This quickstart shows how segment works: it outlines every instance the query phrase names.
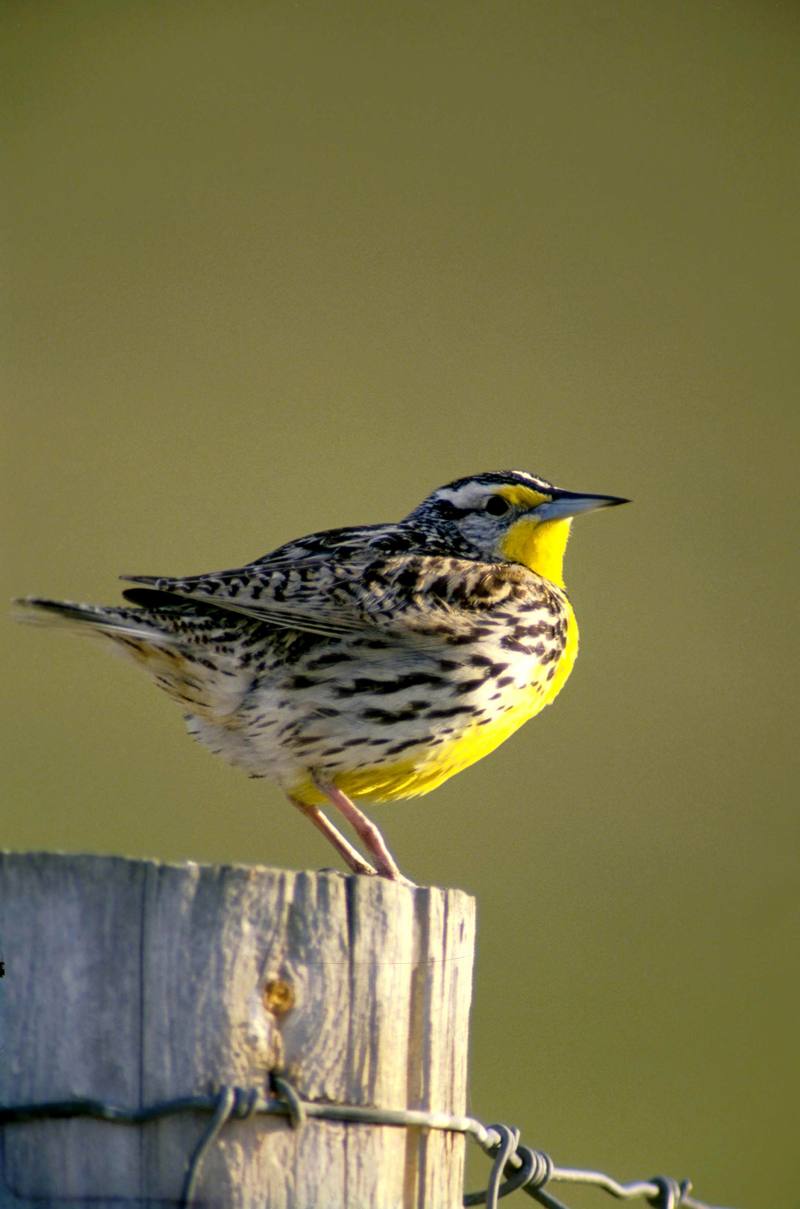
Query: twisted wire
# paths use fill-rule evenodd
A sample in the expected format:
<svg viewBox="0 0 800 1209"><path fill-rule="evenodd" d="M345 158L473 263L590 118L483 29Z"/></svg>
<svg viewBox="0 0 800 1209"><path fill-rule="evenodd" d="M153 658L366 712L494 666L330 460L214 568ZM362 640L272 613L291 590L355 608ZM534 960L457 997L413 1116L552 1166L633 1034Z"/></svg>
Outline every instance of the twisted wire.
<svg viewBox="0 0 800 1209"><path fill-rule="evenodd" d="M209 1094L178 1097L133 1109L90 1097L32 1103L0 1105L0 1126L50 1119L89 1118L120 1124L136 1125L183 1113L209 1113L211 1118L188 1159L180 1201L181 1209L187 1209L195 1200L205 1157L229 1121L261 1115L287 1116L292 1129L301 1129L309 1119L450 1131L470 1136L493 1162L485 1190L464 1195L463 1206L487 1205L487 1209L497 1209L498 1201L516 1191L524 1192L547 1209L569 1209L547 1186L557 1183L591 1186L621 1200L643 1199L655 1209L721 1209L691 1197L691 1183L664 1176L624 1183L598 1170L558 1167L547 1154L520 1144L519 1130L503 1124L485 1125L475 1118L425 1110L391 1109L305 1101L282 1071L270 1073L268 1093L226 1085Z"/></svg>

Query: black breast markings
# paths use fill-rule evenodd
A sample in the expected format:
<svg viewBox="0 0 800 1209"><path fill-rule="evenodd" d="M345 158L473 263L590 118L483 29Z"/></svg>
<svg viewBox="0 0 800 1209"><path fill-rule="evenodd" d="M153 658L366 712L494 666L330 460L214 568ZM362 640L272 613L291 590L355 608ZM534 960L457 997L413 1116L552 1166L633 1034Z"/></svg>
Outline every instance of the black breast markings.
<svg viewBox="0 0 800 1209"><path fill-rule="evenodd" d="M436 688L442 684L443 678L438 674L428 672L414 671L386 680L364 677L357 677L335 686L334 691L337 698L343 699L357 695L374 694L382 697L395 694L411 688L426 686Z"/></svg>

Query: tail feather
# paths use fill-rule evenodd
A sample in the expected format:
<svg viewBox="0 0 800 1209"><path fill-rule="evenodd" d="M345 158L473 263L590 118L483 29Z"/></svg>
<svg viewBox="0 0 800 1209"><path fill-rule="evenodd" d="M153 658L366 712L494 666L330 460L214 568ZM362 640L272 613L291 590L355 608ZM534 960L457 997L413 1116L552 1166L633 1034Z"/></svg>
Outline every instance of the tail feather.
<svg viewBox="0 0 800 1209"><path fill-rule="evenodd" d="M166 605L160 601L161 609L103 606L33 597L15 600L16 619L30 623L65 627L75 633L110 639L113 648L143 668L166 693L195 715L216 721L233 715L253 679L252 673L237 662L235 650L217 647L214 662L208 662L207 647L210 639L208 614L182 602Z"/></svg>
<svg viewBox="0 0 800 1209"><path fill-rule="evenodd" d="M107 607L69 601L61 601L35 597L26 597L14 600L15 619L28 624L58 626L65 626L74 631L85 634L97 633L119 638L129 637L142 639L152 643L170 643L171 635L158 627L157 622L148 620L139 610L120 607Z"/></svg>

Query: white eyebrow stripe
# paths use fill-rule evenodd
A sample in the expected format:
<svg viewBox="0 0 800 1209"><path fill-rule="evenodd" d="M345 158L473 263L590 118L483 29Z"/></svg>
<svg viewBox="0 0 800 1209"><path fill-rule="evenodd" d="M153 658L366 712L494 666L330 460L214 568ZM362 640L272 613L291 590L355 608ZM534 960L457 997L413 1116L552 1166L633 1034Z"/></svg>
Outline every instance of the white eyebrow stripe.
<svg viewBox="0 0 800 1209"><path fill-rule="evenodd" d="M468 483L457 489L442 489L436 493L436 498L452 503L457 508L468 508L472 507L485 498L486 494L492 489L492 485L482 485L474 483Z"/></svg>

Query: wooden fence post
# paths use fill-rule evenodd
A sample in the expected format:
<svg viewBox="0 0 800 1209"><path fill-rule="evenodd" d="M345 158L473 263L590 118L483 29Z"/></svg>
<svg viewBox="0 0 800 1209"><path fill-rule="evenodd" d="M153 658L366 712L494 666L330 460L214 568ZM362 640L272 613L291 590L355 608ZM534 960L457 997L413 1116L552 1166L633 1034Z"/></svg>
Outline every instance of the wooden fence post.
<svg viewBox="0 0 800 1209"><path fill-rule="evenodd" d="M183 1095L203 1094L223 1084L265 1090L269 1071L283 1068L305 1101L465 1112L468 1023L474 939L474 901L462 891L403 887L382 879L237 866L171 865L111 857L0 854L0 955L6 970L0 985L0 1104L89 1096L132 1107ZM276 1209L454 1209L462 1203L464 1138L456 1133L312 1120L294 1131L283 1116L229 1121L203 1161L195 1205ZM157 1201L161 1209L178 1202L187 1163L210 1117L190 1112L137 1127L82 1119L7 1124L1 1133L0 1209L89 1204L95 1209L135 1209Z"/></svg>
<svg viewBox="0 0 800 1209"><path fill-rule="evenodd" d="M0 956L6 971L0 987L0 1103L89 1097L133 1107L229 1085L265 1089L269 1070L284 1069L305 1100L464 1113L474 919L474 900L457 890L409 889L381 879L247 867L177 866L110 856L0 855ZM456 1209L463 1192L463 1137L453 1133L311 1120L295 1131L283 1117L258 1117L228 1123L203 1163L196 1204L282 1209ZM2 1152L0 1208L92 1203L93 1209L177 1203L188 1160L209 1117L187 1113L138 1127L82 1120L6 1124Z"/></svg>

